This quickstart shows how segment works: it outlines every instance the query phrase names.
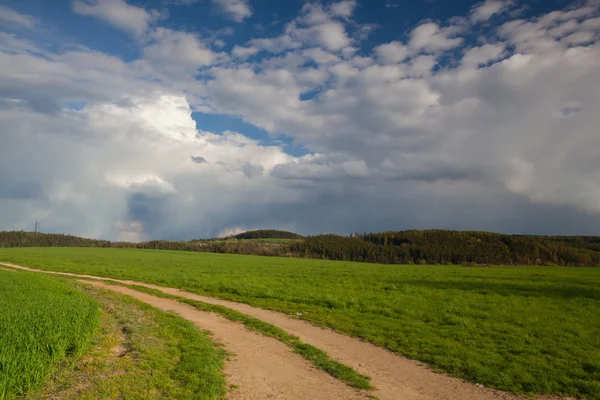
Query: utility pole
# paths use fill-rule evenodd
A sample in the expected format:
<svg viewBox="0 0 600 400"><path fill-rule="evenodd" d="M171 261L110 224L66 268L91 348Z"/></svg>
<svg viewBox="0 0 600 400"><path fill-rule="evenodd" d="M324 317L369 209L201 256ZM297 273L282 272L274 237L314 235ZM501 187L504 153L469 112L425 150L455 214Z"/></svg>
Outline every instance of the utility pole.
<svg viewBox="0 0 600 400"><path fill-rule="evenodd" d="M35 221L34 228L34 233L36 233L37 234L39 230L39 222L37 221Z"/></svg>

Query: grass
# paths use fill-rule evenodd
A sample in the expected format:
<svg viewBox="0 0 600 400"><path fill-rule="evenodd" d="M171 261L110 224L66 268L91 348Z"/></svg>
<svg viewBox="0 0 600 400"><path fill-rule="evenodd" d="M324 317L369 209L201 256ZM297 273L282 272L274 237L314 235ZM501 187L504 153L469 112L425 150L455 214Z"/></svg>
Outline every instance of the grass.
<svg viewBox="0 0 600 400"><path fill-rule="evenodd" d="M222 372L224 359L227 354L219 345L213 342L209 333L201 330L186 320L164 312L125 296L91 287L84 287L85 292L96 299L101 304L101 332L95 339L94 346L73 369L62 370L41 390L27 397L32 400L38 400L51 398L87 400L98 399L176 399L213 400L222 399L226 392L226 382Z"/></svg>
<svg viewBox="0 0 600 400"><path fill-rule="evenodd" d="M9 272L0 270L0 399L4 400L26 395L32 391L37 389L54 373L60 365L74 362L89 345L98 325L99 318L97 302L72 286L62 281L37 274L22 272Z"/></svg>
<svg viewBox="0 0 600 400"><path fill-rule="evenodd" d="M455 266L405 266L216 254L120 249L29 248L25 249L0 249L0 259L37 268L138 280L246 303L287 313L303 312L302 318L360 338L426 363L434 368L471 381L518 393L552 393L600 399L600 269L583 268L525 267L466 268Z"/></svg>
<svg viewBox="0 0 600 400"><path fill-rule="evenodd" d="M360 389L374 389L370 383L370 377L360 374L350 367L329 358L327 353L309 344L302 343L298 337L290 334L276 326L265 322L261 320L223 306L210 304L167 294L155 289L134 285L122 285L138 291L151 294L158 297L168 298L189 304L202 311L217 313L226 318L232 321L241 323L251 330L280 341L288 346L295 352L314 364L318 368L326 372L332 376L343 381L350 386Z"/></svg>

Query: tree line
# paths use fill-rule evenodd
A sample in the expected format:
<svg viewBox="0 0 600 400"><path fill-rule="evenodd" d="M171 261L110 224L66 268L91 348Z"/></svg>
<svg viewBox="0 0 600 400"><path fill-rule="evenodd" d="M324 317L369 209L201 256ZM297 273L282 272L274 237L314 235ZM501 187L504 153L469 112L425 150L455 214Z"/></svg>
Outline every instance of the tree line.
<svg viewBox="0 0 600 400"><path fill-rule="evenodd" d="M176 241L155 240L140 243L114 242L84 238L68 235L25 232L0 232L0 247L104 247L150 249L294 257L392 264L408 264L521 265L600 266L600 237L586 236L542 236L506 235L486 232L435 230L411 230L399 232L358 233L347 236L329 234L312 236L286 243L274 243L249 240L226 241L210 240ZM240 239L276 238L278 233L286 238L299 239L293 233L270 230L246 232Z"/></svg>
<svg viewBox="0 0 600 400"><path fill-rule="evenodd" d="M561 237L506 235L484 232L465 232L441 230L412 230L410 231L355 234L350 236L324 235L309 237L305 240L291 245L291 251L306 257L316 257L325 259L397 264L475 264L530 265L593 266L600 266L600 237Z"/></svg>
<svg viewBox="0 0 600 400"><path fill-rule="evenodd" d="M38 233L34 232L16 231L0 231L0 248L3 247L110 247L112 242L101 240L83 238L71 235Z"/></svg>
<svg viewBox="0 0 600 400"><path fill-rule="evenodd" d="M270 238L285 239L302 239L303 236L293 232L277 230L252 230L254 231L249 231L227 237L227 239L266 239Z"/></svg>

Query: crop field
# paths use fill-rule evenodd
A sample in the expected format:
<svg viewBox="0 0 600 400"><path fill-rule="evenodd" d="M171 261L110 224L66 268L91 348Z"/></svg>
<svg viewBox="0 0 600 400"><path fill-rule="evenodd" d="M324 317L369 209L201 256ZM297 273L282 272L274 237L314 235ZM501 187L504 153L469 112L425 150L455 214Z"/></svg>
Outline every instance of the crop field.
<svg viewBox="0 0 600 400"><path fill-rule="evenodd" d="M76 359L88 347L99 321L99 307L96 301L67 283L37 274L21 272L16 273L0 270L0 399L6 399L25 394L37 388L52 375L61 362Z"/></svg>
<svg viewBox="0 0 600 400"><path fill-rule="evenodd" d="M467 268L460 266L405 266L217 254L125 249L22 248L18 249L0 249L0 260L37 268L143 281L250 304L287 313L302 313L302 319L360 338L428 364L434 368L471 381L518 393L553 393L600 399L600 268L521 267Z"/></svg>

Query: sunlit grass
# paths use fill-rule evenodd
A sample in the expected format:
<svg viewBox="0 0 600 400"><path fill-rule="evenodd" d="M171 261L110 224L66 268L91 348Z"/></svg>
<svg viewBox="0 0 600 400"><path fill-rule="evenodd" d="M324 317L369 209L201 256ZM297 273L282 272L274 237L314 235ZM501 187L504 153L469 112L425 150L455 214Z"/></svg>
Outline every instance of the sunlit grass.
<svg viewBox="0 0 600 400"><path fill-rule="evenodd" d="M226 384L223 372L223 361L227 354L223 348L214 342L208 332L200 330L193 324L177 316L157 309L126 296L87 286L84 292L98 300L101 307L101 332L94 340L94 345L73 368L63 370L39 391L27 397L31 400L53 399L70 400L125 399L148 400L162 399L169 400L221 400L226 392Z"/></svg>
<svg viewBox="0 0 600 400"><path fill-rule="evenodd" d="M298 259L161 251L113 249L55 249L0 249L0 259L40 268L130 279L185 289L194 292L243 302L288 313L302 312L302 318L369 341L375 344L427 363L435 368L466 379L509 391L535 393L559 393L600 399L600 269L582 268L524 267L467 268L456 266L413 266L383 265Z"/></svg>
<svg viewBox="0 0 600 400"><path fill-rule="evenodd" d="M69 361L73 362L86 349L92 338L99 321L97 302L72 286L59 280L37 274L22 272L9 272L0 270L0 399L7 399L24 395L37 388L51 376L61 362Z"/></svg>

